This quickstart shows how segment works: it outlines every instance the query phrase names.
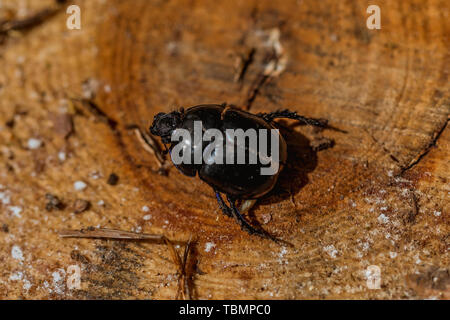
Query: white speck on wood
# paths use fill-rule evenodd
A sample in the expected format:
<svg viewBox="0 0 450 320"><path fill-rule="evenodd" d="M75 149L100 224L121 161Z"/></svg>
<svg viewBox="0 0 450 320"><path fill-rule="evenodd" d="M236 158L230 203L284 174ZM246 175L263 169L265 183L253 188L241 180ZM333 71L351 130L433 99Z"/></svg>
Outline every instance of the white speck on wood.
<svg viewBox="0 0 450 320"><path fill-rule="evenodd" d="M59 271L56 271L52 273L53 283L54 291L59 294L62 294L64 290L64 286L63 277L65 274L65 273L64 269L59 269Z"/></svg>
<svg viewBox="0 0 450 320"><path fill-rule="evenodd" d="M339 252L335 249L334 245L329 245L323 248L326 253L328 253L329 256L333 258L337 258L336 257L338 253Z"/></svg>
<svg viewBox="0 0 450 320"><path fill-rule="evenodd" d="M30 138L27 143L28 144L28 148L32 150L40 148L42 144L42 141L38 139L34 138Z"/></svg>
<svg viewBox="0 0 450 320"><path fill-rule="evenodd" d="M12 214L14 216L18 218L19 218L23 217L21 216L22 208L18 206L9 206L8 209Z"/></svg>
<svg viewBox="0 0 450 320"><path fill-rule="evenodd" d="M378 218L377 219L379 223L387 224L389 222L389 218L385 215L384 214L380 214Z"/></svg>
<svg viewBox="0 0 450 320"><path fill-rule="evenodd" d="M6 205L10 204L10 196L7 191L3 192L0 192L0 200L2 203L2 204Z"/></svg>
<svg viewBox="0 0 450 320"><path fill-rule="evenodd" d="M11 254L13 258L17 260L22 261L24 260L23 253L21 249L18 245L14 245L11 250Z"/></svg>
<svg viewBox="0 0 450 320"><path fill-rule="evenodd" d="M22 279L23 277L23 273L19 271L20 272L16 272L10 275L9 280L13 281L17 281Z"/></svg>
<svg viewBox="0 0 450 320"><path fill-rule="evenodd" d="M25 279L23 281L23 288L26 292L27 291L32 287L32 285L29 280Z"/></svg>
<svg viewBox="0 0 450 320"><path fill-rule="evenodd" d="M216 247L215 246L215 243L211 242L207 242L206 244L205 242L205 247L204 251L206 252L210 252L212 248Z"/></svg>
<svg viewBox="0 0 450 320"><path fill-rule="evenodd" d="M81 181L76 181L74 184L74 189L77 191L81 191L85 189L86 189L87 185L85 182Z"/></svg>
<svg viewBox="0 0 450 320"><path fill-rule="evenodd" d="M64 162L66 159L66 153L62 151L58 153L58 159L62 162Z"/></svg>

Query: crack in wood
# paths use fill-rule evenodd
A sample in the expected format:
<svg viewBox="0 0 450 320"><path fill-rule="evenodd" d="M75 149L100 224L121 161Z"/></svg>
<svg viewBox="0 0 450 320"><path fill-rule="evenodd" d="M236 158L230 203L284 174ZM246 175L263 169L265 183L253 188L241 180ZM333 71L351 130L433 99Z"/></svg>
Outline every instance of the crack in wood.
<svg viewBox="0 0 450 320"><path fill-rule="evenodd" d="M430 151L433 147L435 147L438 140L441 136L448 124L449 118L447 118L447 119L441 128L436 132L435 133L433 138L424 150L420 152L418 156L410 162L410 164L405 167L403 167L398 175L399 176L403 175L404 173L420 163L420 162Z"/></svg>
<svg viewBox="0 0 450 320"><path fill-rule="evenodd" d="M29 16L22 19L9 20L5 21L0 21L0 35L5 36L11 31L28 31L42 24L51 18L59 12L63 7L63 3L66 1L57 1L57 7L51 7L43 9Z"/></svg>
<svg viewBox="0 0 450 320"><path fill-rule="evenodd" d="M363 130L377 145L381 147L384 152L390 157L390 159L399 164L400 162L388 149L373 136L367 129L363 128Z"/></svg>
<svg viewBox="0 0 450 320"><path fill-rule="evenodd" d="M95 118L102 122L106 124L114 131L116 131L118 123L104 112L93 100L81 98L82 99L73 98L70 100L80 102L82 106L84 106L91 114L95 116Z"/></svg>
<svg viewBox="0 0 450 320"><path fill-rule="evenodd" d="M250 87L245 108L248 111L251 107L259 92L263 85L265 84L269 77L268 75L260 74L256 80L254 81L252 86Z"/></svg>
<svg viewBox="0 0 450 320"><path fill-rule="evenodd" d="M109 127L116 138L119 146L123 153L125 159L132 165L139 168L147 165L141 163L132 157L126 150L127 149L122 138L122 134L118 128L119 123L103 111L92 99L78 98L71 98L72 101L80 103L83 108L84 109L76 108L76 111L84 115L83 109L86 110L93 115L95 119L105 124ZM162 175L167 175L172 162L166 161L159 147L152 137L145 133L138 127L134 125L129 125L124 128L130 130L135 130L139 140L142 145L147 145L146 151L152 154L156 157L159 168L156 170L152 169L152 171Z"/></svg>
<svg viewBox="0 0 450 320"><path fill-rule="evenodd" d="M414 191L412 190L410 190L410 196L412 204L412 211L410 211L406 219L408 223L414 223L417 215L418 215L419 211L418 199Z"/></svg>
<svg viewBox="0 0 450 320"><path fill-rule="evenodd" d="M256 50L255 48L251 48L247 54L246 57L240 57L240 71L236 74L235 78L235 82L242 82L244 79L247 71L250 65L252 64Z"/></svg>
<svg viewBox="0 0 450 320"><path fill-rule="evenodd" d="M258 74L247 92L247 98L245 108L248 111L259 93L261 88L265 85L270 78L276 78L285 70L287 62L287 57L285 54L283 47L280 42L280 31L277 27L262 33L268 39L264 40L259 39L256 44L263 52L263 69ZM256 50L256 46L254 50L250 51L247 60L246 67L240 72L245 74L246 70L253 61ZM261 34L257 36L261 38Z"/></svg>

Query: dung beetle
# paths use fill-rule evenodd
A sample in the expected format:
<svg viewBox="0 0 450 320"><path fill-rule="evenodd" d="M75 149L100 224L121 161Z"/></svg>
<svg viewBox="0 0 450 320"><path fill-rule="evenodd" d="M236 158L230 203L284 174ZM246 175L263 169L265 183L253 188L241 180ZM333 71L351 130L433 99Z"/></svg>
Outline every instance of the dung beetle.
<svg viewBox="0 0 450 320"><path fill-rule="evenodd" d="M269 113L253 114L225 104L207 104L194 106L187 109L168 113L157 113L149 130L153 135L160 136L162 142L171 156L175 166L185 175L193 177L198 174L199 178L213 188L220 208L224 214L235 219L242 229L252 234L271 239L276 240L265 232L254 228L244 218L236 205L237 200L257 199L266 194L274 188L287 157L287 149L285 140L277 129L274 119L285 118L297 120L301 125L310 125L323 128L327 127L327 120L308 118L288 110L282 110ZM275 150L274 146L278 146L278 156L276 170L271 174L265 175L261 174L261 170L264 166L261 159L254 163L248 161L253 150L249 140L240 140L244 151L246 162L240 164L235 162L230 164L225 161L220 162L195 162L175 163L174 158L175 145L185 142L181 149L182 156L187 155L190 160L195 156L195 146L191 140L174 140L172 135L179 129L183 129L187 132L195 135L195 122L200 122L202 134L210 129L217 130L225 136L224 140L229 141L229 130L236 130L241 129L246 132L250 129L257 133L257 141L261 143L261 132L265 129L271 133L275 130L275 138L267 148L273 154ZM208 146L208 141L201 141L200 145L203 153ZM218 156L225 159L229 153L229 149ZM237 140L232 137L232 147L239 148L239 144L235 146ZM221 193L226 195L229 205L226 204L222 198ZM215 155L215 149L211 154ZM269 145L267 138L265 142Z"/></svg>

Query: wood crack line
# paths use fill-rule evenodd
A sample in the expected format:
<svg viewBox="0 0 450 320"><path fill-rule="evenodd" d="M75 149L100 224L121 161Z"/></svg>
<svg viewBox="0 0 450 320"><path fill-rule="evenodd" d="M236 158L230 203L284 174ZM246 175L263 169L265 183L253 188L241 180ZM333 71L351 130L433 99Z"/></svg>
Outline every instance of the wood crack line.
<svg viewBox="0 0 450 320"><path fill-rule="evenodd" d="M32 29L42 24L51 18L59 12L63 7L62 3L65 1L58 1L61 3L57 3L57 5L46 8L43 9L25 18L21 19L6 21L0 21L0 35L7 35L11 31L27 31Z"/></svg>
<svg viewBox="0 0 450 320"><path fill-rule="evenodd" d="M380 142L366 129L364 127L363 130L375 143L376 144L382 148L382 149L390 158L392 160L398 164L400 161L392 154L390 150L389 150Z"/></svg>
<svg viewBox="0 0 450 320"><path fill-rule="evenodd" d="M439 139L446 128L448 124L449 120L449 118L447 118L447 119L439 130L435 133L433 138L424 150L421 152L419 154L414 160L410 162L410 164L405 167L402 168L400 174L401 175L415 166L428 154L433 147L435 147L438 140Z"/></svg>

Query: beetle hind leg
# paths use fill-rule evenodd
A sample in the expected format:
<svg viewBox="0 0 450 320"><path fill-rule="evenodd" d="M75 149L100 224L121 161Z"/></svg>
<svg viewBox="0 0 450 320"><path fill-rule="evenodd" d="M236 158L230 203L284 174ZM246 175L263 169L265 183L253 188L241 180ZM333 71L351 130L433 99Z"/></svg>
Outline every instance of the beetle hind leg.
<svg viewBox="0 0 450 320"><path fill-rule="evenodd" d="M263 113L257 114L261 117L266 121L269 122L273 121L275 119L280 118L284 118L296 120L305 125L310 125L323 128L327 128L328 126L328 121L325 119L318 119L305 117L297 114L297 112L295 112L291 111L287 109L285 110L281 110L269 113Z"/></svg>
<svg viewBox="0 0 450 320"><path fill-rule="evenodd" d="M246 231L247 232L251 235L255 234L261 237L271 239L273 240L270 236L265 233L261 231L256 229L247 222L239 211L237 207L236 206L236 199L233 198L227 195L227 199L230 205L232 215L240 226L242 230Z"/></svg>
<svg viewBox="0 0 450 320"><path fill-rule="evenodd" d="M230 206L227 205L222 198L219 191L214 190L219 206L224 214L235 219L238 224L240 225L241 229L245 231L251 235L256 235L263 238L271 240L279 244L283 245L292 246L290 243L280 240L261 230L259 230L250 225L244 218L236 206L236 199L228 195L226 196Z"/></svg>
<svg viewBox="0 0 450 320"><path fill-rule="evenodd" d="M219 207L225 215L229 217L233 217L233 215L230 208L226 205L221 196L219 191L215 190L214 190Z"/></svg>
<svg viewBox="0 0 450 320"><path fill-rule="evenodd" d="M263 238L269 239L275 241L275 242L284 244L284 242L277 239L268 234L261 230L255 228L246 221L240 212L236 205L236 199L228 195L227 194L227 199L229 203L229 207L222 198L220 192L216 190L214 190L219 206L223 213L228 216L234 218L239 225L240 225L241 229L245 231L251 235L257 235ZM254 204L254 201L250 201L251 204ZM285 243L289 245L291 244Z"/></svg>

